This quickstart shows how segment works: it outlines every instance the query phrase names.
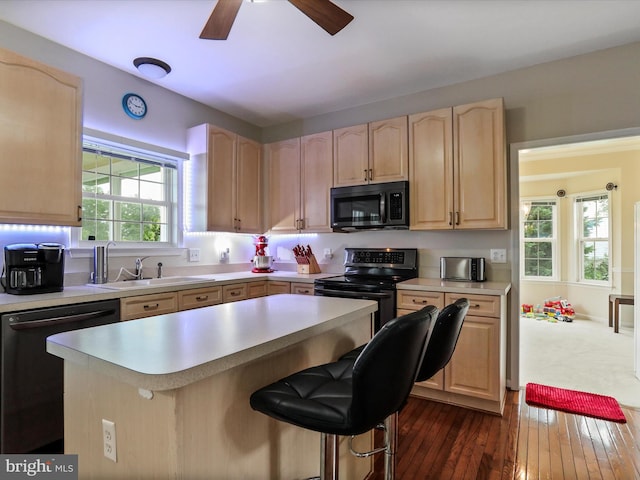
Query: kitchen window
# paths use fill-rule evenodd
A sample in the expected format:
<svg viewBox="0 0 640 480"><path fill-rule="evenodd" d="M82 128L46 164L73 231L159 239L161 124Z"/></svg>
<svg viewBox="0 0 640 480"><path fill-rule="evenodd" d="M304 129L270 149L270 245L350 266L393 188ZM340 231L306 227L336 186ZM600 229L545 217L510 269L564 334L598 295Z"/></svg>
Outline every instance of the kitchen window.
<svg viewBox="0 0 640 480"><path fill-rule="evenodd" d="M608 194L596 194L598 195L579 196L575 198L575 211L577 223L577 239L578 263L580 267L579 281L593 283L608 283L610 278L610 221L610 199Z"/></svg>
<svg viewBox="0 0 640 480"><path fill-rule="evenodd" d="M175 244L177 208L177 161L155 154L122 145L104 144L98 141L89 140L85 137L83 144L82 172L83 210L81 241L91 240L125 242L129 244L167 246Z"/></svg>
<svg viewBox="0 0 640 480"><path fill-rule="evenodd" d="M537 200L522 200L521 205L521 228L520 251L524 253L521 256L521 270L523 279L536 280L554 280L558 278L558 261L557 257L558 231L558 214L557 201L553 199L541 199Z"/></svg>

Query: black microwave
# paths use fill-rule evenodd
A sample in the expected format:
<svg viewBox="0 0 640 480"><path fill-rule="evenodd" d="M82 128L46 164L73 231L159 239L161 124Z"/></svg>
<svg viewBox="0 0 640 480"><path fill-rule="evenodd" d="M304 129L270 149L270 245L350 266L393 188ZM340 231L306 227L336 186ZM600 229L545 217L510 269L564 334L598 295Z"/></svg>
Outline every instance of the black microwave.
<svg viewBox="0 0 640 480"><path fill-rule="evenodd" d="M368 229L409 229L409 181L404 181L331 188L331 222L333 231L350 231Z"/></svg>

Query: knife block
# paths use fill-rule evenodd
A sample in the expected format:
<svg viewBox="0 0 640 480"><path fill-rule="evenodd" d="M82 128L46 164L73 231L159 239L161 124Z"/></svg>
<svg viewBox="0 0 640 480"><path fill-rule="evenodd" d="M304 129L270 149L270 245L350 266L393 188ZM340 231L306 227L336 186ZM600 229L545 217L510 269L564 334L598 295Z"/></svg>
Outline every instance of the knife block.
<svg viewBox="0 0 640 480"><path fill-rule="evenodd" d="M320 267L316 260L313 254L307 257L296 257L296 261L298 262L297 269L297 274L310 274L321 273Z"/></svg>

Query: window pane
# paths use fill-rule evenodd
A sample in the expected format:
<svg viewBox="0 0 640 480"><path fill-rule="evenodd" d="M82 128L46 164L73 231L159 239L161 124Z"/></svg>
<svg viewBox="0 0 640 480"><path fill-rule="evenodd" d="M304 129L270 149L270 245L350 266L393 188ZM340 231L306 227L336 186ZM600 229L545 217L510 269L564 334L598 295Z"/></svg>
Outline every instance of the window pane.
<svg viewBox="0 0 640 480"><path fill-rule="evenodd" d="M116 176L120 176L134 178L138 179L139 173L138 163L132 160L127 160L119 158L112 158L111 164L112 170L112 175Z"/></svg>
<svg viewBox="0 0 640 480"><path fill-rule="evenodd" d="M141 228L141 223L114 222L114 226L119 232L119 236L118 240L123 241L133 241L137 242L142 241Z"/></svg>
<svg viewBox="0 0 640 480"><path fill-rule="evenodd" d="M162 184L153 182L141 181L139 185L140 189L139 197L142 199L147 199L163 201L165 198L164 193L164 187Z"/></svg>
<svg viewBox="0 0 640 480"><path fill-rule="evenodd" d="M608 242L604 241L600 241L590 242L588 241L583 243L583 265L584 271L583 273L584 279L588 280L607 281L609 277L608 250Z"/></svg>
<svg viewBox="0 0 640 480"><path fill-rule="evenodd" d="M122 220L140 222L142 218L141 217L141 205L136 203L115 202L114 209L115 207L114 218L116 220Z"/></svg>

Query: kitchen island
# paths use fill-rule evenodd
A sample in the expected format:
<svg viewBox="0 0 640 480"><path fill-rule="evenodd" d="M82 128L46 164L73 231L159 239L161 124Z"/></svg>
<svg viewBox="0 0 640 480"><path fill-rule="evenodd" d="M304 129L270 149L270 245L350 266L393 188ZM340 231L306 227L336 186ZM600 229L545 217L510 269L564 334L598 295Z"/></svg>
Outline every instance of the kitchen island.
<svg viewBox="0 0 640 480"><path fill-rule="evenodd" d="M79 454L79 479L151 478L218 479L302 478L318 475L320 458L320 434L279 422L251 410L248 397L256 389L303 368L335 360L341 354L372 338L372 315L378 305L371 301L284 294L259 298L54 335L47 340L47 351L65 359L65 452ZM364 479L371 469L371 459L357 459L348 455L345 440L341 445L341 478ZM116 462L104 457L102 419L116 423ZM371 445L372 435L363 435L356 444L365 450Z"/></svg>

